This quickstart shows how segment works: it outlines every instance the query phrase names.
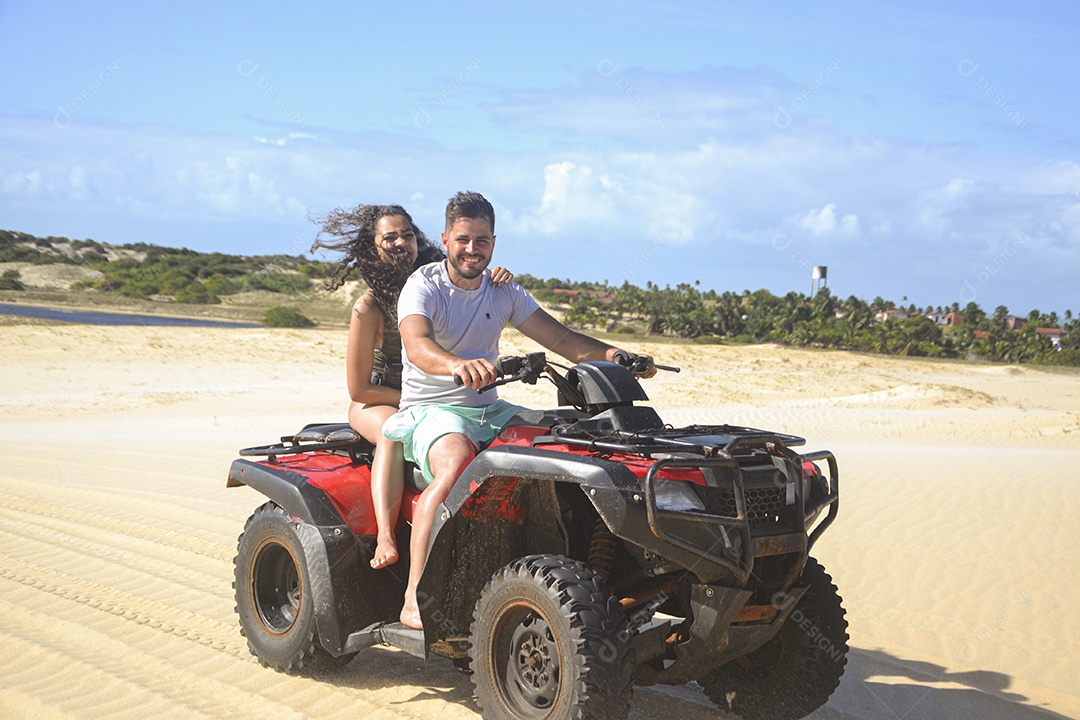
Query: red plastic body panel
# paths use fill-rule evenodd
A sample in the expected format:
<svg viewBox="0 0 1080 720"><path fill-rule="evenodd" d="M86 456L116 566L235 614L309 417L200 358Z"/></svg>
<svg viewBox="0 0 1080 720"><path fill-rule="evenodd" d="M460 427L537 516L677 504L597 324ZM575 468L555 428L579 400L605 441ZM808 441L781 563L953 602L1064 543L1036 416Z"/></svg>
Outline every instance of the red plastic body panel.
<svg viewBox="0 0 1080 720"><path fill-rule="evenodd" d="M536 437L543 435L550 431L546 428L541 426L533 426L520 425L508 427L504 429L495 440L490 443L489 447L496 447L502 445L515 445L527 447L531 447Z"/></svg>
<svg viewBox="0 0 1080 720"><path fill-rule="evenodd" d="M276 464L264 462L267 466L287 469L304 475L312 486L323 490L335 506L347 525L358 535L373 535L377 533L377 525L371 492L370 467L366 465L353 465L348 458L325 452L278 457ZM421 493L409 484L404 489L399 522L411 521L415 503Z"/></svg>
<svg viewBox="0 0 1080 720"><path fill-rule="evenodd" d="M331 500L348 526L358 535L373 535L378 532L371 493L370 467L366 465L353 465L349 459L333 453L316 452L278 457L276 464L264 462L268 466L286 469L303 474L312 486L322 489ZM509 498L514 482L498 487L470 506L466 514L475 515L481 513L480 505L490 501L498 507L497 517L507 516L518 521L517 509L510 505ZM535 439L549 432L548 428L537 426L514 426L504 430L492 443L491 447L502 445L532 446ZM604 456L627 467L639 479L644 479L655 461L646 457L618 453ZM699 469L670 467L659 472L659 478L691 482L700 485L708 484ZM412 520L413 513L420 491L408 484L404 488L399 523ZM546 442L542 447L546 450L581 456L596 456L600 454L585 447ZM804 476L816 476L820 472L811 462L805 462L802 467Z"/></svg>

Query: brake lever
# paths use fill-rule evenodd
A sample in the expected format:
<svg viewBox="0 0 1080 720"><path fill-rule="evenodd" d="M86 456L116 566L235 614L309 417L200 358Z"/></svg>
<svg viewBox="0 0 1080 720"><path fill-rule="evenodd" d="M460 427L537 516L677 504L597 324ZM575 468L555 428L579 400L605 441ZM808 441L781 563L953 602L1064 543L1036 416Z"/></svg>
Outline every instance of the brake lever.
<svg viewBox="0 0 1080 720"><path fill-rule="evenodd" d="M661 365L654 362L647 361L640 355L619 349L613 354L613 360L627 368L634 376L641 376L647 373L650 367L659 370L675 372L681 372L681 368L675 366Z"/></svg>
<svg viewBox="0 0 1080 720"><path fill-rule="evenodd" d="M514 381L520 378L520 375L514 375L500 378L492 383L482 386L475 391L479 394L482 394L487 391Z"/></svg>

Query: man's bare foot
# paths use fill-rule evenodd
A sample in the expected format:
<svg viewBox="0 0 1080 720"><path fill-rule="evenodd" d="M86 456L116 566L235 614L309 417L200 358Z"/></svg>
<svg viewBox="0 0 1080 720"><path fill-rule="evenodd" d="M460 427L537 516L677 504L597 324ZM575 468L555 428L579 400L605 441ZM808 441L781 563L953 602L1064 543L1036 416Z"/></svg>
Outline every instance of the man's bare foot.
<svg viewBox="0 0 1080 720"><path fill-rule="evenodd" d="M375 569L380 569L396 563L399 558L399 553L395 543L392 539L378 541L374 555L370 562L371 567Z"/></svg>
<svg viewBox="0 0 1080 720"><path fill-rule="evenodd" d="M401 623L409 627L416 629L422 629L422 623L418 607L414 600L406 598L405 603L399 617Z"/></svg>

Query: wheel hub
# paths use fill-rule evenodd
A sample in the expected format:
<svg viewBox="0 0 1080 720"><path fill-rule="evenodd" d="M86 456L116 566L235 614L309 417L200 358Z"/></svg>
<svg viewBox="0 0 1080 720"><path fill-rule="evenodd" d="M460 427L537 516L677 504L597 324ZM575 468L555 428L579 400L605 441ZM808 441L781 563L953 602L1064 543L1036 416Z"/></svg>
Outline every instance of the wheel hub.
<svg viewBox="0 0 1080 720"><path fill-rule="evenodd" d="M256 551L253 570L251 574L252 595L257 613L264 626L271 634L278 635L286 633L295 623L302 600L303 589L300 580L296 560L285 546L275 542L266 542Z"/></svg>
<svg viewBox="0 0 1080 720"><path fill-rule="evenodd" d="M534 708L543 709L550 708L556 700L559 684L559 660L551 630L547 623L538 615L530 614L516 627L511 642L512 652L508 662L507 675L521 698Z"/></svg>

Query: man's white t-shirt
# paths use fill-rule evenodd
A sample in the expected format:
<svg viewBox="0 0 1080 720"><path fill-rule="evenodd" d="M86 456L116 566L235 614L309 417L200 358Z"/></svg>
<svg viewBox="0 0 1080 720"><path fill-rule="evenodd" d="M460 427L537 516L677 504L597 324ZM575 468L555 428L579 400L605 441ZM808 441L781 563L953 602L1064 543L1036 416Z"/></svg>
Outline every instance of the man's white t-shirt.
<svg viewBox="0 0 1080 720"><path fill-rule="evenodd" d="M532 296L516 282L496 286L491 284L489 271L484 271L480 287L474 290L463 289L451 283L445 260L420 267L408 278L399 296L398 307L399 323L410 315L422 315L431 321L436 343L449 352L464 359L483 358L493 362L499 357L499 341L503 328L508 324L518 327L540 307ZM407 352L403 347L402 358L403 367L400 409L404 410L412 406L439 404L478 407L492 404L497 398L497 391L491 390L481 395L472 389L456 385L452 376L429 375L410 363Z"/></svg>

